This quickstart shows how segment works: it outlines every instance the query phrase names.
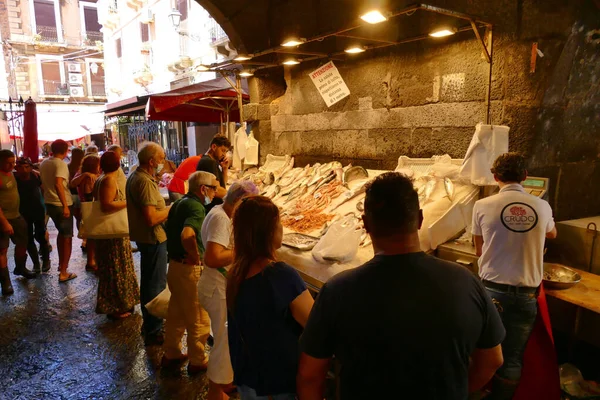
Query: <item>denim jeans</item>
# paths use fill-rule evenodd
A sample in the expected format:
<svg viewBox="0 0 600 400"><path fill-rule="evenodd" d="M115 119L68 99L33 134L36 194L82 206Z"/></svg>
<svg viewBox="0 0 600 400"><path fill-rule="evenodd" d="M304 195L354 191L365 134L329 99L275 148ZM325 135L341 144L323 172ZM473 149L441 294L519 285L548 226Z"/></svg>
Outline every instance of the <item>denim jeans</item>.
<svg viewBox="0 0 600 400"><path fill-rule="evenodd" d="M258 396L255 390L247 386L244 385L236 387L240 395L241 400L296 400L296 395L293 393L280 394L267 396Z"/></svg>
<svg viewBox="0 0 600 400"><path fill-rule="evenodd" d="M143 318L142 333L147 336L150 335L155 335L161 332L163 327L163 319L153 316L146 310L145 305L152 300L161 292L165 289L167 281L167 245L166 241L162 243L150 244L136 242L138 248L140 252L141 258L140 300Z"/></svg>
<svg viewBox="0 0 600 400"><path fill-rule="evenodd" d="M504 359L504 363L496 373L493 382L490 400L511 400L517 388L521 375L524 351L534 326L537 314L537 299L534 294L514 293L506 293L487 288L487 292L494 301L501 317L506 331L506 336L502 344L502 351Z"/></svg>

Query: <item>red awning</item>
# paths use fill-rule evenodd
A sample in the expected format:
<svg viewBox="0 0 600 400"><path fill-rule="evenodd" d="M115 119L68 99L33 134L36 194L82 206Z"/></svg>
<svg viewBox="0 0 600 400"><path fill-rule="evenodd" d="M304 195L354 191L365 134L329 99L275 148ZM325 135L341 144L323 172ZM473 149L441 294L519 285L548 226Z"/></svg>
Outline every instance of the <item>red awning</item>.
<svg viewBox="0 0 600 400"><path fill-rule="evenodd" d="M150 120L217 123L228 120L232 122L239 122L239 113L237 92L223 77L209 81L203 82L167 92L154 95L151 95L146 106L146 117ZM242 96L244 103L249 100L246 81L242 80Z"/></svg>

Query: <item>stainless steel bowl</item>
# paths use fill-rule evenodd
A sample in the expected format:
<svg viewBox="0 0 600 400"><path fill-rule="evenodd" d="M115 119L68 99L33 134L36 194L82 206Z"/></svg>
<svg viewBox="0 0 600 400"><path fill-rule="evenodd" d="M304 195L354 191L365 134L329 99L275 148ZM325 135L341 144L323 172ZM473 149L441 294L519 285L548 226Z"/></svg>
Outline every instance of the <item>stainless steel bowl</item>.
<svg viewBox="0 0 600 400"><path fill-rule="evenodd" d="M544 278L543 280L545 288L554 289L566 289L571 287L580 282L581 278L580 274L569 268L559 264L549 263L544 263Z"/></svg>

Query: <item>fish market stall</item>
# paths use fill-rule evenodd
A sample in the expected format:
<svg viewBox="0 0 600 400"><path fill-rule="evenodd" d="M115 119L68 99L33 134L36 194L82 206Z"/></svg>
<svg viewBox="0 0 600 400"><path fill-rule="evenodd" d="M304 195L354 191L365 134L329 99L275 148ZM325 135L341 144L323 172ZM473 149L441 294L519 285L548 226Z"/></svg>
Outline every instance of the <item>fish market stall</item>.
<svg viewBox="0 0 600 400"><path fill-rule="evenodd" d="M374 256L369 236L364 229L361 217L364 206L365 190L369 181L386 171L365 169L359 166L343 165L336 161L295 168L293 156L268 156L264 166L249 170L236 178L251 180L259 187L261 194L270 198L280 207L282 223L284 227L284 246L278 252L279 259L295 267L312 290L317 291L331 277L340 272L363 264ZM413 179L424 215L424 223L419 235L422 249L428 252L459 234L465 228L470 215L469 210L478 197L479 188L461 178L458 173L462 160L453 160L447 155L424 159L399 158L396 171L406 175Z"/></svg>

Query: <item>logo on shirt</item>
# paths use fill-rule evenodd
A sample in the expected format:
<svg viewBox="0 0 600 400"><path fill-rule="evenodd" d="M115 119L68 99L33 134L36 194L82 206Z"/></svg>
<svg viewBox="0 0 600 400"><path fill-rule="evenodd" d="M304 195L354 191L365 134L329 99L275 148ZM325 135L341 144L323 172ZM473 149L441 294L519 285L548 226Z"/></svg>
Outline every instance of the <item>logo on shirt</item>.
<svg viewBox="0 0 600 400"><path fill-rule="evenodd" d="M533 229L538 224L538 214L532 207L525 203L515 202L516 203L511 203L504 207L501 214L501 220L504 226L511 231L519 233L526 233Z"/></svg>

